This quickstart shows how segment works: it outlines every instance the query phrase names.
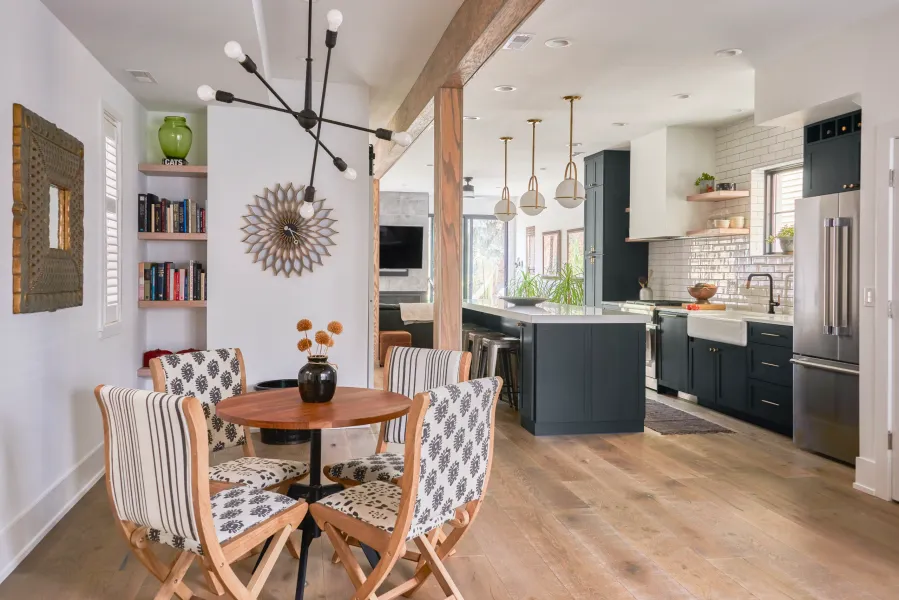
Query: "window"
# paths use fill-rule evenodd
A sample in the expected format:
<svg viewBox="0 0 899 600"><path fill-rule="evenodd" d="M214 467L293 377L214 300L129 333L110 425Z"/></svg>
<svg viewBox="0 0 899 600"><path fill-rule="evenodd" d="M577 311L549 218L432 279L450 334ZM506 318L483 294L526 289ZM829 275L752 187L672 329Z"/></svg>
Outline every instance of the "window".
<svg viewBox="0 0 899 600"><path fill-rule="evenodd" d="M535 249L536 245L535 236L535 226L530 226L526 228L526 266L528 273L534 274L536 270L536 264Z"/></svg>
<svg viewBox="0 0 899 600"><path fill-rule="evenodd" d="M781 169L766 171L765 176L765 227L764 236L766 240L766 254L782 252L779 239L774 239L773 243L768 243L767 239L771 236L776 236L784 226L793 227L794 221L795 201L802 198L803 184L803 167L795 165Z"/></svg>
<svg viewBox="0 0 899 600"><path fill-rule="evenodd" d="M496 298L507 285L506 269L508 254L508 224L500 221L491 216L465 216L463 228L463 297L467 299L487 300Z"/></svg>
<svg viewBox="0 0 899 600"><path fill-rule="evenodd" d="M567 230L567 239L566 260L582 277L583 271L585 254L584 249L584 228L578 228Z"/></svg>
<svg viewBox="0 0 899 600"><path fill-rule="evenodd" d="M103 301L101 321L101 335L113 335L121 321L122 312L120 234L121 195L120 148L121 144L120 121L108 111L104 111L102 129L104 141L103 160L104 200L104 242L102 274L101 279L103 286L102 295Z"/></svg>
<svg viewBox="0 0 899 600"><path fill-rule="evenodd" d="M543 275L546 277L554 277L558 275L560 267L561 241L561 230L543 232Z"/></svg>

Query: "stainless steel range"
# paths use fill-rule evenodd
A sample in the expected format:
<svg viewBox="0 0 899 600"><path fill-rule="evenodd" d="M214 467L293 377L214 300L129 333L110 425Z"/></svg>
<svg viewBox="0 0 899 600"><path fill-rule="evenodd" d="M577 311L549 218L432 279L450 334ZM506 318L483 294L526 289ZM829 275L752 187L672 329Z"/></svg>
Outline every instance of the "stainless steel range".
<svg viewBox="0 0 899 600"><path fill-rule="evenodd" d="M603 307L614 308L627 312L650 315L651 319L646 325L646 370L645 375L646 387L657 391L657 361L659 320L658 309L666 307L681 307L683 300L632 300L621 303L614 303L604 302Z"/></svg>

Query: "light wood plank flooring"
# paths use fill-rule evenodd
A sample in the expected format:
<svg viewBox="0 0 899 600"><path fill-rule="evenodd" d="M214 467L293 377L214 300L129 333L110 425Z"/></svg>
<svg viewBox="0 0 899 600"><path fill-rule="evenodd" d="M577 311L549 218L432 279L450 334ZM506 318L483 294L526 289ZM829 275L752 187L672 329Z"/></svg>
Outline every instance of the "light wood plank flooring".
<svg viewBox="0 0 899 600"><path fill-rule="evenodd" d="M899 598L899 507L853 491L851 469L795 449L789 440L670 397L665 401L733 429L735 434L661 436L648 430L645 434L534 438L517 425L515 416L505 405L500 407L495 460L487 501L474 530L447 565L468 600L643 599L886 600ZM129 554L123 541L115 534L102 481L89 492L0 587L0 599L123 600L152 599L159 586ZM324 538L314 543L306 598L313 600L347 600L353 591L341 567L328 562L332 549ZM374 434L366 428L324 432L326 461L369 453L374 447ZM297 563L284 552L261 598L292 598ZM262 454L302 458L308 447L273 447L256 444ZM433 581L415 597L425 600L443 598ZM242 576L249 575L250 561L237 567ZM192 570L187 583L199 585L199 575Z"/></svg>

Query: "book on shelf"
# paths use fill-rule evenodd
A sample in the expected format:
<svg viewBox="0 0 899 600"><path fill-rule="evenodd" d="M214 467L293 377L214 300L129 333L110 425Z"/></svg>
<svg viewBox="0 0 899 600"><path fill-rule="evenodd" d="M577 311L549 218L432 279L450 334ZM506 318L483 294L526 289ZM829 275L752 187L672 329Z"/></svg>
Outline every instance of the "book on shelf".
<svg viewBox="0 0 899 600"><path fill-rule="evenodd" d="M138 211L139 219L138 232L161 233L206 233L206 213L205 208L199 207L194 199L171 200L164 198L160 198L154 194L138 194Z"/></svg>
<svg viewBox="0 0 899 600"><path fill-rule="evenodd" d="M206 280L204 267L200 262L192 260L186 265L180 268L171 262L156 263L144 262L139 263L140 280L139 285L139 299L147 301L206 301Z"/></svg>

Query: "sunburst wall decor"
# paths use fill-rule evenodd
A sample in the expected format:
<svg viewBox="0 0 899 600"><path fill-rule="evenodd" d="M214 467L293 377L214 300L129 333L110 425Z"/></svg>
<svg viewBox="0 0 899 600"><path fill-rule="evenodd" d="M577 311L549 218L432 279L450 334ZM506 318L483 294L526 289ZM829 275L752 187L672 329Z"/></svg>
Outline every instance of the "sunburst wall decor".
<svg viewBox="0 0 899 600"><path fill-rule="evenodd" d="M293 273L301 276L305 270L312 271L314 264L322 266L322 256L331 256L328 247L335 245L330 236L339 233L332 228L337 221L329 217L332 209L324 209L325 199L317 199L312 204L314 211L310 218L303 218L300 213L305 185L295 189L292 182L285 187L279 184L272 190L265 188L263 194L255 196L255 204L248 204L249 213L243 217L245 224L242 229L246 234L243 240L248 246L247 253L254 255L254 263L259 262L263 270L271 269L275 275L283 274L289 278Z"/></svg>

